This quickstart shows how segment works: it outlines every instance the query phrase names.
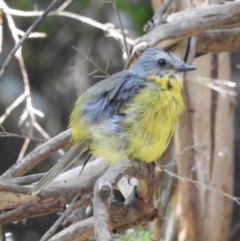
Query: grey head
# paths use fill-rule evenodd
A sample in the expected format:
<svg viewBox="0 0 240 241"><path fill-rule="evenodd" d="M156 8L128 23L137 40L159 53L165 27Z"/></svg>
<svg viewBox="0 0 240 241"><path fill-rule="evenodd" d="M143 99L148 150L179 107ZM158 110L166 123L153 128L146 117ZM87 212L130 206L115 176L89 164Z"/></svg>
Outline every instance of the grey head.
<svg viewBox="0 0 240 241"><path fill-rule="evenodd" d="M163 51L156 48L149 48L145 51L144 51L136 62L131 68L132 71L141 77L152 76L160 77L165 76L175 75L175 76L177 80L177 77L178 73L182 72L191 71L196 69L195 67L187 64L182 61L176 56L170 52Z"/></svg>

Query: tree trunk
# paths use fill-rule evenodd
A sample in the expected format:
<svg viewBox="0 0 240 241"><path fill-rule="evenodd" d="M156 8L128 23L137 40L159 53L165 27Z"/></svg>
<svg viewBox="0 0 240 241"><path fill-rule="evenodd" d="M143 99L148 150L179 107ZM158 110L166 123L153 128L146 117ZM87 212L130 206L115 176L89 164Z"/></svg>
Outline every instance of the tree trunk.
<svg viewBox="0 0 240 241"><path fill-rule="evenodd" d="M232 201L222 193L232 194L233 168L233 124L234 102L233 97L213 90L208 87L197 82L203 82L207 79L210 84L212 79L231 80L229 53L223 53L219 54L213 53L198 58L194 60L193 64L198 70L187 74L183 94L185 102L185 111L182 115L177 128L174 139L175 155L177 155L177 176L173 191L168 203L168 210L165 214L164 221L160 223L157 219L154 224L154 239L159 241L159 236L165 240L172 240L217 241L225 241L227 239L231 217ZM173 51L183 59L187 51L186 42L181 42ZM190 1L178 1L174 11L181 10L190 6ZM204 2L199 0L194 2L199 8ZM152 5L157 8L156 2ZM171 229L171 235L168 233Z"/></svg>

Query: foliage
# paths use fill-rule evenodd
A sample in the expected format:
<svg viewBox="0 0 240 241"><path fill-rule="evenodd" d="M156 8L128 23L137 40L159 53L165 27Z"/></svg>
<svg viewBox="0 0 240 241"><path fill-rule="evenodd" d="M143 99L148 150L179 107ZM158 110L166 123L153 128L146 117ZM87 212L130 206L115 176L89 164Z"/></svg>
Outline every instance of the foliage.
<svg viewBox="0 0 240 241"><path fill-rule="evenodd" d="M145 227L136 227L132 229L128 229L124 234L116 234L114 238L115 241L133 241L131 240L138 241L147 241L151 240L152 232L152 230L147 226Z"/></svg>

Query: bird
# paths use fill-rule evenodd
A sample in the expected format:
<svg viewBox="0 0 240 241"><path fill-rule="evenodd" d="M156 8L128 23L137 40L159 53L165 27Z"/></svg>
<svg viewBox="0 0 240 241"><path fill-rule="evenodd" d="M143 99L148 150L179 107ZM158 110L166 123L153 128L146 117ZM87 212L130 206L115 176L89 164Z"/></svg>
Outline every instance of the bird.
<svg viewBox="0 0 240 241"><path fill-rule="evenodd" d="M40 192L45 186L63 172L80 157L81 154L88 150L95 157L103 157L111 164L124 159L134 160L149 163L153 162L163 154L169 143L179 118L184 108L183 98L181 93L183 88L184 72L195 70L194 66L185 63L172 53L167 51L151 47L144 51L133 65L129 69L121 71L97 83L91 87L77 99L70 117L69 126L71 130L73 146L51 170L32 188L31 193L36 194Z"/></svg>

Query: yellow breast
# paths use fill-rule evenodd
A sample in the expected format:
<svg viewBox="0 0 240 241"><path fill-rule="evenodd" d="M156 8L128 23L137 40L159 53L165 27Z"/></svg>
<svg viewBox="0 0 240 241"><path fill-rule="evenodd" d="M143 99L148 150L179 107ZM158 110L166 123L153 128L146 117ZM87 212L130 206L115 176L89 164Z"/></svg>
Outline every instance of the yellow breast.
<svg viewBox="0 0 240 241"><path fill-rule="evenodd" d="M140 160L148 163L157 159L165 150L168 145L180 115L184 107L181 91L182 85L182 81L177 81L174 79L165 79L167 78L156 79L150 78L153 82L146 88L137 95L124 111L126 113L132 113L125 122L128 127L128 145L130 158Z"/></svg>

